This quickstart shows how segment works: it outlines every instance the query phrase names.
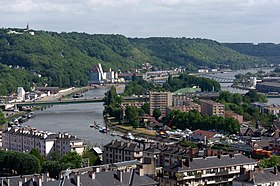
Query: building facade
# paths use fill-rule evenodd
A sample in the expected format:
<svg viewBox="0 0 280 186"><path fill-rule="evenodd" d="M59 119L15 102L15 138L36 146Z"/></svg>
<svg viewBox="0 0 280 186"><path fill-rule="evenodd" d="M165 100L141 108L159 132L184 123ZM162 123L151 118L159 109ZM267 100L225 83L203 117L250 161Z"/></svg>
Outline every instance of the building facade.
<svg viewBox="0 0 280 186"><path fill-rule="evenodd" d="M232 180L240 175L243 169L249 170L253 170L257 163L258 162L245 156L240 154L231 154L229 155L224 155L212 156L208 157L206 156L199 158L189 158L184 161L179 158L178 163L163 168L163 173L159 178L160 186L170 186L179 185L186 186L209 185L224 185L229 184Z"/></svg>
<svg viewBox="0 0 280 186"><path fill-rule="evenodd" d="M49 132L44 131L40 131L34 128L28 127L22 128L9 128L3 131L2 136L2 145L3 149L11 150L15 151L24 152L29 152L33 149L38 149L42 156L46 156L52 152L58 152L62 156L69 152L76 152L82 154L85 148L83 140L79 139L75 136L65 133L53 134Z"/></svg>
<svg viewBox="0 0 280 186"><path fill-rule="evenodd" d="M207 115L212 116L212 115L223 116L224 118L225 113L225 109L224 105L210 100L200 100L201 106L201 112L203 115Z"/></svg>
<svg viewBox="0 0 280 186"><path fill-rule="evenodd" d="M165 117L167 113L167 107L172 106L172 93L170 92L150 92L150 114L152 117L154 109L159 109L161 112L161 117Z"/></svg>
<svg viewBox="0 0 280 186"><path fill-rule="evenodd" d="M134 143L121 141L114 140L104 146L103 161L104 164L114 163L119 162L133 160L137 160L142 161L143 154L143 150L138 144Z"/></svg>

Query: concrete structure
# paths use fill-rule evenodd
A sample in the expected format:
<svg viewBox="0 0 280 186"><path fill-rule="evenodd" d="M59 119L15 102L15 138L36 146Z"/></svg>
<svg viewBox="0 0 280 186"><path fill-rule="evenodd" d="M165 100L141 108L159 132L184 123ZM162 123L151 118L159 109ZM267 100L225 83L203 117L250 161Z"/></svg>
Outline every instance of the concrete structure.
<svg viewBox="0 0 280 186"><path fill-rule="evenodd" d="M129 102L124 102L124 100L121 104L122 116L122 118L125 118L125 114L126 108L130 106L140 108L146 103L144 102L136 102L138 101L131 102L133 101Z"/></svg>
<svg viewBox="0 0 280 186"><path fill-rule="evenodd" d="M256 88L257 80L257 78L255 77L250 77L250 86L254 88Z"/></svg>
<svg viewBox="0 0 280 186"><path fill-rule="evenodd" d="M277 116L279 116L280 110L280 105L273 105L275 104L264 107L263 112L266 113Z"/></svg>
<svg viewBox="0 0 280 186"><path fill-rule="evenodd" d="M124 161L135 160L135 159L140 161L141 162L142 161L143 153L143 147L141 147L137 144L135 143L120 141L114 140L109 143L105 145L104 146L103 160L104 164L120 162Z"/></svg>
<svg viewBox="0 0 280 186"><path fill-rule="evenodd" d="M202 114L212 116L212 115L223 116L225 115L225 110L224 105L210 100L200 100L201 106L201 112Z"/></svg>
<svg viewBox="0 0 280 186"><path fill-rule="evenodd" d="M73 136L67 133L62 134L62 133L55 134L48 132L44 131L40 131L34 128L28 127L22 128L8 128L2 132L2 145L3 149L24 152L29 152L35 148L39 150L42 156L46 156L52 152L58 152L62 156L69 152L73 152L74 151L80 154L82 154L85 148L83 140L79 139L75 136Z"/></svg>
<svg viewBox="0 0 280 186"><path fill-rule="evenodd" d="M17 90L17 101L24 101L25 99L25 91L23 87L18 87Z"/></svg>
<svg viewBox="0 0 280 186"><path fill-rule="evenodd" d="M149 96L150 102L150 114L152 117L154 109L159 109L161 112L161 117L165 117L167 112L167 107L172 106L172 96L171 92L150 92L150 98Z"/></svg>
<svg viewBox="0 0 280 186"><path fill-rule="evenodd" d="M188 185L192 186L203 185L226 185L230 183L233 179L239 176L244 169L249 170L253 170L257 163L258 162L245 156L240 154L236 154L222 155L218 154L218 156L212 156L208 157L206 156L199 158L187 158L184 162L179 156L178 163L168 166L164 167L162 175L159 178L160 186Z"/></svg>
<svg viewBox="0 0 280 186"><path fill-rule="evenodd" d="M241 125L243 122L243 116L238 114L231 111L225 111L225 117L232 118L236 119Z"/></svg>
<svg viewBox="0 0 280 186"><path fill-rule="evenodd" d="M189 103L191 104L181 106L177 106L169 107L167 109L167 113L171 112L173 110L178 110L182 112L188 112L192 110L197 110L195 111L201 112L201 106L195 103Z"/></svg>
<svg viewBox="0 0 280 186"><path fill-rule="evenodd" d="M95 84L103 84L104 82L104 80L106 77L104 74L102 67L100 63L99 63L95 65L94 65L90 72L89 79L89 83L90 85Z"/></svg>
<svg viewBox="0 0 280 186"><path fill-rule="evenodd" d="M233 186L280 186L280 176L279 171L277 167L273 167L275 168L262 169L258 169L254 171L250 170L247 172L246 172L237 178L234 179L232 185Z"/></svg>
<svg viewBox="0 0 280 186"><path fill-rule="evenodd" d="M257 91L265 93L278 93L279 95L280 91L280 83L272 82L264 82L260 83L257 83L256 86Z"/></svg>

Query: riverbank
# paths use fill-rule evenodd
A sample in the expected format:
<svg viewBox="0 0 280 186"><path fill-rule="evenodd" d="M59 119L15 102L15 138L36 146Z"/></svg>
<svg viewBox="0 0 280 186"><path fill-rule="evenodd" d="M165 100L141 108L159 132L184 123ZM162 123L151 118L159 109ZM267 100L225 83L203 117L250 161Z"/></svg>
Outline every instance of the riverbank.
<svg viewBox="0 0 280 186"><path fill-rule="evenodd" d="M113 118L107 117L109 116L104 116L104 119L106 127L110 128L110 130L116 131L121 133L125 135L126 134L131 133L134 137L139 138L143 138L148 140L152 140L156 142L178 142L180 141L170 139L168 138L163 138L157 135L155 130L148 130L143 128L139 128L135 129L134 128L130 126L126 126L120 125L116 122L112 122Z"/></svg>

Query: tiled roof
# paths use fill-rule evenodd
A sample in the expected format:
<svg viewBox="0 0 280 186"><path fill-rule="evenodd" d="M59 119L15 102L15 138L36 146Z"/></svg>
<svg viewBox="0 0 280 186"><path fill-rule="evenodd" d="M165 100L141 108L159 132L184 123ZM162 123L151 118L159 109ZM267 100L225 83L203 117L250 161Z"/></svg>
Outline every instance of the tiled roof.
<svg viewBox="0 0 280 186"><path fill-rule="evenodd" d="M234 180L234 181L249 182L254 184L252 185L257 185L262 184L274 182L280 182L280 175L278 172L277 176L274 172L273 174L273 169L269 168L271 169L263 169L257 170L252 173L252 177L251 178L246 174L242 175Z"/></svg>
<svg viewBox="0 0 280 186"><path fill-rule="evenodd" d="M218 156L212 156L204 158L193 158L193 160L189 162L189 166L186 166L186 164L182 164L184 165L181 167L177 164L178 165L172 165L164 168L164 170L174 172L181 172L197 170L203 170L213 168L223 167L230 166L234 166L248 164L257 164L257 161L240 154L235 154L234 157L230 157L229 155L221 155L219 159Z"/></svg>

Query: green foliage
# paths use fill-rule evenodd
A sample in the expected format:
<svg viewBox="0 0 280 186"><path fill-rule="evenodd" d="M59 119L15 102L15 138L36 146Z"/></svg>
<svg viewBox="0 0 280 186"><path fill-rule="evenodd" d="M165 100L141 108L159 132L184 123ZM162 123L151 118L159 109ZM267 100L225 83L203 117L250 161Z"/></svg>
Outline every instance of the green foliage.
<svg viewBox="0 0 280 186"><path fill-rule="evenodd" d="M144 104L141 108L144 112L144 114L149 114L150 110L150 108L149 103L144 103Z"/></svg>
<svg viewBox="0 0 280 186"><path fill-rule="evenodd" d="M4 114L0 108L0 125L1 125L5 124L7 120L6 119L4 115Z"/></svg>
<svg viewBox="0 0 280 186"><path fill-rule="evenodd" d="M268 168L278 166L280 166L280 156L273 155L269 158L266 158L261 160L259 164L260 166L264 168Z"/></svg>
<svg viewBox="0 0 280 186"><path fill-rule="evenodd" d="M34 31L35 35L33 36L21 29L15 29L24 34L7 34L8 29L0 29L0 94L5 95L16 90L16 86L22 86L28 90L32 84L42 85L45 83L51 86L67 87L76 86L85 86L88 82L88 75L92 66L100 62L106 69L111 68L115 70L141 67L142 64L148 62L158 69L164 69L172 67L184 66L190 71L197 69L199 66L243 68L253 66L257 63L265 62L266 60L241 54L217 42L209 40L203 39L169 38L161 38L135 39L127 38L121 35L92 35L84 33L62 33L39 31ZM43 77L38 77L39 73ZM18 65L19 69L15 69ZM7 67L12 65L12 68Z"/></svg>
<svg viewBox="0 0 280 186"><path fill-rule="evenodd" d="M89 166L99 165L101 162L99 158L94 153L89 150L87 150L83 152L82 158L88 158L89 160Z"/></svg>
<svg viewBox="0 0 280 186"><path fill-rule="evenodd" d="M70 163L72 164L71 168L80 168L82 164L82 157L78 154L75 152L70 152L66 154L62 157L61 162L66 163Z"/></svg>
<svg viewBox="0 0 280 186"><path fill-rule="evenodd" d="M15 174L17 175L32 174L36 173L40 173L41 169L40 163L39 161L34 155L25 153L10 151L6 151L0 150L0 170L2 173L4 169L10 171L11 175Z"/></svg>
<svg viewBox="0 0 280 186"><path fill-rule="evenodd" d="M110 90L105 93L105 98L104 102L105 106L105 113L109 114L109 115L118 118L116 119L120 119L121 111L120 104L122 100L122 98L117 94L116 89L113 85Z"/></svg>
<svg viewBox="0 0 280 186"><path fill-rule="evenodd" d="M126 116L126 120L130 123L132 124L134 121L138 121L140 120L139 109L135 106L128 106L125 111Z"/></svg>
<svg viewBox="0 0 280 186"><path fill-rule="evenodd" d="M49 172L50 176L50 177L57 178L58 178L59 173L63 170L69 169L80 168L82 164L82 157L78 154L75 152L70 152L66 154L62 157L63 158L57 159L57 157L55 154L56 160L53 160L45 161L42 167L42 172Z"/></svg>
<svg viewBox="0 0 280 186"><path fill-rule="evenodd" d="M37 149L32 149L30 153L31 154L35 156L39 161L41 166L42 166L45 160L44 159L41 155L39 150Z"/></svg>
<svg viewBox="0 0 280 186"><path fill-rule="evenodd" d="M161 110L159 109L154 109L153 111L153 115L157 121L160 117L161 115Z"/></svg>
<svg viewBox="0 0 280 186"><path fill-rule="evenodd" d="M218 131L223 131L228 133L233 134L237 133L240 129L240 125L237 120L236 120L232 118L227 118L216 116L209 116L205 115L205 116L201 115L198 111L182 112L178 111L180 110L176 110L170 112L165 119L165 124L166 124L173 118L171 125L176 127L182 130L184 130L187 128L193 130L199 129L206 130L214 129Z"/></svg>
<svg viewBox="0 0 280 186"><path fill-rule="evenodd" d="M173 92L182 88L197 86L199 86L200 87L202 91L212 91L214 86L214 90L216 91L218 91L220 90L220 86L218 82L214 80L208 79L209 78L198 77L186 74L182 74L178 77L174 78L169 78L168 81L162 86L168 91L169 91Z"/></svg>
<svg viewBox="0 0 280 186"><path fill-rule="evenodd" d="M251 43L225 43L224 45L240 53L252 56L260 57L270 62L275 63L279 63L280 61L280 44L268 43L261 43L257 44Z"/></svg>
<svg viewBox="0 0 280 186"><path fill-rule="evenodd" d="M225 109L227 110L231 110L234 112L243 116L244 120L248 121L254 119L252 120L256 120L260 122L265 126L269 126L270 124L275 118L274 116L266 114L267 113L262 113L257 109L252 108L249 103L256 102L266 102L267 100L266 96L259 94L254 90L251 90L243 96L237 93L231 93L227 91L225 91L221 92L219 97L217 101L222 103L225 105Z"/></svg>
<svg viewBox="0 0 280 186"><path fill-rule="evenodd" d="M183 141L180 141L179 145L183 147L187 147L194 148L198 147L197 144L194 143L186 140L181 140Z"/></svg>

